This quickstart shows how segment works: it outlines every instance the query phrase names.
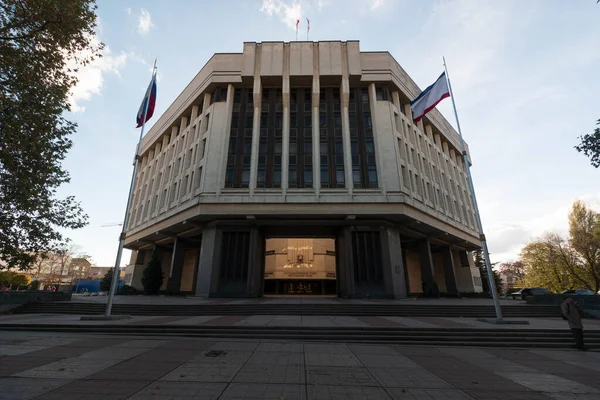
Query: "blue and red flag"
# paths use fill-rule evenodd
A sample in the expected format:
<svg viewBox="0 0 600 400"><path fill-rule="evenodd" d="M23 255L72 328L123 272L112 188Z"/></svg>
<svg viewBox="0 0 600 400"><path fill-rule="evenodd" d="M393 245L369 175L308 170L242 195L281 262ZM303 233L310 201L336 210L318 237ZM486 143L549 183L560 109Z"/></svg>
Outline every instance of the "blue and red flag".
<svg viewBox="0 0 600 400"><path fill-rule="evenodd" d="M141 105L137 114L137 124L136 128L140 127L152 117L155 108L156 96L157 92L156 79L156 73L154 73L151 81Z"/></svg>

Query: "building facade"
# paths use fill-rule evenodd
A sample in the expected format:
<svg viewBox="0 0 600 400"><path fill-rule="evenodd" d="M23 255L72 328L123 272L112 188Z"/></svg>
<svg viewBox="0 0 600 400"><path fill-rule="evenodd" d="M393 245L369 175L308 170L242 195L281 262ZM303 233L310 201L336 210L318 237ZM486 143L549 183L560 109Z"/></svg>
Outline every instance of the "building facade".
<svg viewBox="0 0 600 400"><path fill-rule="evenodd" d="M481 279L469 252L479 247L474 211L458 134L436 109L414 125L409 104L421 91L388 52L360 52L359 41L331 42L282 42L244 43L242 53L214 55L147 133L142 143L125 245L134 251L124 280L140 289L142 272L153 255L161 260L165 278L162 289L208 297L256 297L272 294L330 295L379 298L481 292Z"/></svg>

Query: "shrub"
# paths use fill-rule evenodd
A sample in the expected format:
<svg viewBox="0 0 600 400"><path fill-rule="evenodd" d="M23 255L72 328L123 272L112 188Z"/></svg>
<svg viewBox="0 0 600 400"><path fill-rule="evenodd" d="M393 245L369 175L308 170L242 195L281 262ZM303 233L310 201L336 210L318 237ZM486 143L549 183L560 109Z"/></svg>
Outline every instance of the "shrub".
<svg viewBox="0 0 600 400"><path fill-rule="evenodd" d="M157 253L155 252L152 257L148 265L143 272L142 283L144 287L144 294L157 294L161 288L164 278L160 259Z"/></svg>
<svg viewBox="0 0 600 400"><path fill-rule="evenodd" d="M113 277L113 268L110 268L101 280L100 283L100 291L106 292L110 291L110 289Z"/></svg>
<svg viewBox="0 0 600 400"><path fill-rule="evenodd" d="M137 293L137 290L133 287L129 285L124 285L119 289L117 294L122 295L133 295Z"/></svg>

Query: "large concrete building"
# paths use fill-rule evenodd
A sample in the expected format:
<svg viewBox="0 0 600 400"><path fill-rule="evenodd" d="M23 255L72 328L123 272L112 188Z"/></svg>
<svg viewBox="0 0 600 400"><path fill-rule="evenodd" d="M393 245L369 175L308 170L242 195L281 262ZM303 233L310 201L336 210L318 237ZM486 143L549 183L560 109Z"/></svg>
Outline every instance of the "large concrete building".
<svg viewBox="0 0 600 400"><path fill-rule="evenodd" d="M402 297L421 294L481 292L481 278L469 252L478 248L474 211L458 134L436 109L414 125L409 104L421 90L388 52L361 52L358 41L330 41L326 42L280 42L244 43L242 53L215 54L156 122L143 139L126 237L126 247L133 250L125 281L140 289L142 272L154 252L161 259L165 278L163 290L209 297L256 297L273 294L336 295L343 297Z"/></svg>

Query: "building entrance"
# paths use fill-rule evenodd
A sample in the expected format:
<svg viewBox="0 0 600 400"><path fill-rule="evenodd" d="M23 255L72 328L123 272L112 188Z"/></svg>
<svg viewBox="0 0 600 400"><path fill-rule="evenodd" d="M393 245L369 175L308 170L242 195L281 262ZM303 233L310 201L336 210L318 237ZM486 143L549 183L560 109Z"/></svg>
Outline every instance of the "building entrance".
<svg viewBox="0 0 600 400"><path fill-rule="evenodd" d="M264 295L337 295L335 240L330 238L270 238L266 240L265 261L265 276Z"/></svg>

